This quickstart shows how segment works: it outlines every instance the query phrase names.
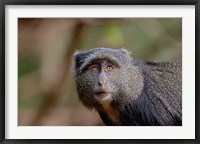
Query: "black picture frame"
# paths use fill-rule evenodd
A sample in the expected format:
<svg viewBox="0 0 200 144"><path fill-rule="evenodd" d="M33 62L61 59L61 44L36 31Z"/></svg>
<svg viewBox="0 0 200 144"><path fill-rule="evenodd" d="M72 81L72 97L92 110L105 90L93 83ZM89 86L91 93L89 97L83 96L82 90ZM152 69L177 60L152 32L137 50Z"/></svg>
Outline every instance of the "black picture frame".
<svg viewBox="0 0 200 144"><path fill-rule="evenodd" d="M200 0L117 0L113 1L109 0L83 0L85 1L77 0L39 0L0 0L0 14L1 12L0 21L0 26L1 24L0 33L0 54L1 52L0 58L1 62L0 63L1 74L0 75L1 84L0 91L1 92L0 97L0 142L3 143L42 143L40 144L47 143L103 143L136 143L140 144L147 143L155 143L161 144L159 143L173 144L177 143L184 144L195 144L200 143L199 123L200 119L199 118L199 108L200 110L199 104L200 104L199 100L198 85L199 79L198 74L199 70L198 67L199 57L200 35ZM6 5L195 5L195 55L196 59L195 60L195 68L196 66L195 75L195 139L135 139L113 140L115 139L109 140L104 139L98 140L88 140L90 139L85 140L81 139L77 140L67 139L68 140L62 139L27 139L29 140L21 139L6 139L5 136L5 123L6 125L5 118L5 85L6 83L5 78L6 74L5 67L5 55L6 57L5 48L5 9Z"/></svg>

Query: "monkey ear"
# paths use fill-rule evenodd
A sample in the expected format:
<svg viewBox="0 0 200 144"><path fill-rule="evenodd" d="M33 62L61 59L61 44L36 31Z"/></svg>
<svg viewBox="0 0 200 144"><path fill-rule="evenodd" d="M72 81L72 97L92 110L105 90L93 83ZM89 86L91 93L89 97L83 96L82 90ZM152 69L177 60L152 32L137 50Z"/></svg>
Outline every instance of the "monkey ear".
<svg viewBox="0 0 200 144"><path fill-rule="evenodd" d="M129 56L127 57L131 57L131 53L127 50L123 48L121 48L121 50L123 54Z"/></svg>
<svg viewBox="0 0 200 144"><path fill-rule="evenodd" d="M122 48L121 49L122 53L125 54L129 54L129 53L126 49Z"/></svg>
<svg viewBox="0 0 200 144"><path fill-rule="evenodd" d="M77 51L74 53L73 68L74 72L77 72L85 61L86 57L87 59L88 53L86 52L81 52Z"/></svg>
<svg viewBox="0 0 200 144"><path fill-rule="evenodd" d="M80 54L79 50L78 52L77 50L74 54L74 57L76 57L76 55Z"/></svg>
<svg viewBox="0 0 200 144"><path fill-rule="evenodd" d="M123 55L125 55L125 57L129 59L130 62L132 59L131 53L127 50L123 48L120 49Z"/></svg>
<svg viewBox="0 0 200 144"><path fill-rule="evenodd" d="M77 56L81 53L78 51L76 51L73 56L72 67L71 69L74 75L76 74L77 70L77 65L78 57L80 56Z"/></svg>

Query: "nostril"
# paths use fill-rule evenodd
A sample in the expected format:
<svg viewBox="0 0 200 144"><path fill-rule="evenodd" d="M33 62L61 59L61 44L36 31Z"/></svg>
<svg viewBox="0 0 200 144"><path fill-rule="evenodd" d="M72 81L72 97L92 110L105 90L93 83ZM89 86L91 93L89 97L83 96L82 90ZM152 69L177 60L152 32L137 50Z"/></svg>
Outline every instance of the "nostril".
<svg viewBox="0 0 200 144"><path fill-rule="evenodd" d="M100 81L98 81L98 85L101 86L102 86L102 82Z"/></svg>
<svg viewBox="0 0 200 144"><path fill-rule="evenodd" d="M99 83L98 82L98 86L101 86L103 84Z"/></svg>
<svg viewBox="0 0 200 144"><path fill-rule="evenodd" d="M104 86L106 84L106 80L99 80L98 83L99 86Z"/></svg>

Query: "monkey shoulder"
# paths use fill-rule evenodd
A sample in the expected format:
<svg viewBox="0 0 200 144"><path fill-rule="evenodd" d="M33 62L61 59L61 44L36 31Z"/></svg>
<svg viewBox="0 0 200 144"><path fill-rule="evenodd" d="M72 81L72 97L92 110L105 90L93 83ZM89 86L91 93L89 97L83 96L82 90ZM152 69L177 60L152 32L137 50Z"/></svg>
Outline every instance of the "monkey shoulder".
<svg viewBox="0 0 200 144"><path fill-rule="evenodd" d="M182 79L182 61L180 60L176 61L168 62L161 62L157 63L153 62L137 62L132 65L137 65L135 66L139 67L141 74L142 72L143 77L148 79L148 81L161 82L166 82L170 84L177 84L179 85Z"/></svg>
<svg viewBox="0 0 200 144"><path fill-rule="evenodd" d="M175 73L180 72L181 72L182 68L182 60L178 60L169 62L159 62L145 61L141 61L133 60L132 62L133 66L137 66L141 68L141 69L149 72L150 71L156 72L159 71L164 73L171 72L169 73L177 72Z"/></svg>
<svg viewBox="0 0 200 144"><path fill-rule="evenodd" d="M137 109L133 111L139 113L134 115L144 118L146 117L148 119L142 119L139 123L143 125L151 123L151 124L156 125L181 125L182 113L182 62L183 61L179 60L178 61L168 62L159 62L161 63L149 62L137 61L133 62L133 66L137 66L140 70L144 79L144 87L138 99L128 106L130 110L131 109ZM128 112L128 110L126 110L124 115L127 117L126 112Z"/></svg>
<svg viewBox="0 0 200 144"><path fill-rule="evenodd" d="M144 83L146 87L146 89L149 89L149 91L154 93L157 94L164 94L170 97L170 96L177 95L181 96L182 86L182 62L180 59L179 61L167 62L153 63L155 62L144 62L141 64L140 65L140 70L142 74L144 79Z"/></svg>

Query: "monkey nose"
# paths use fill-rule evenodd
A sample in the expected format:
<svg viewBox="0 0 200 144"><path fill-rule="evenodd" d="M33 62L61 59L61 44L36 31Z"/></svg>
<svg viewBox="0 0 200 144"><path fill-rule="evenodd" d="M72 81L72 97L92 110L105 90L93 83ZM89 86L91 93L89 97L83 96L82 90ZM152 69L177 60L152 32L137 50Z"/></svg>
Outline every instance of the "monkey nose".
<svg viewBox="0 0 200 144"><path fill-rule="evenodd" d="M106 83L106 81L104 80L99 80L98 83L99 86L104 87Z"/></svg>

